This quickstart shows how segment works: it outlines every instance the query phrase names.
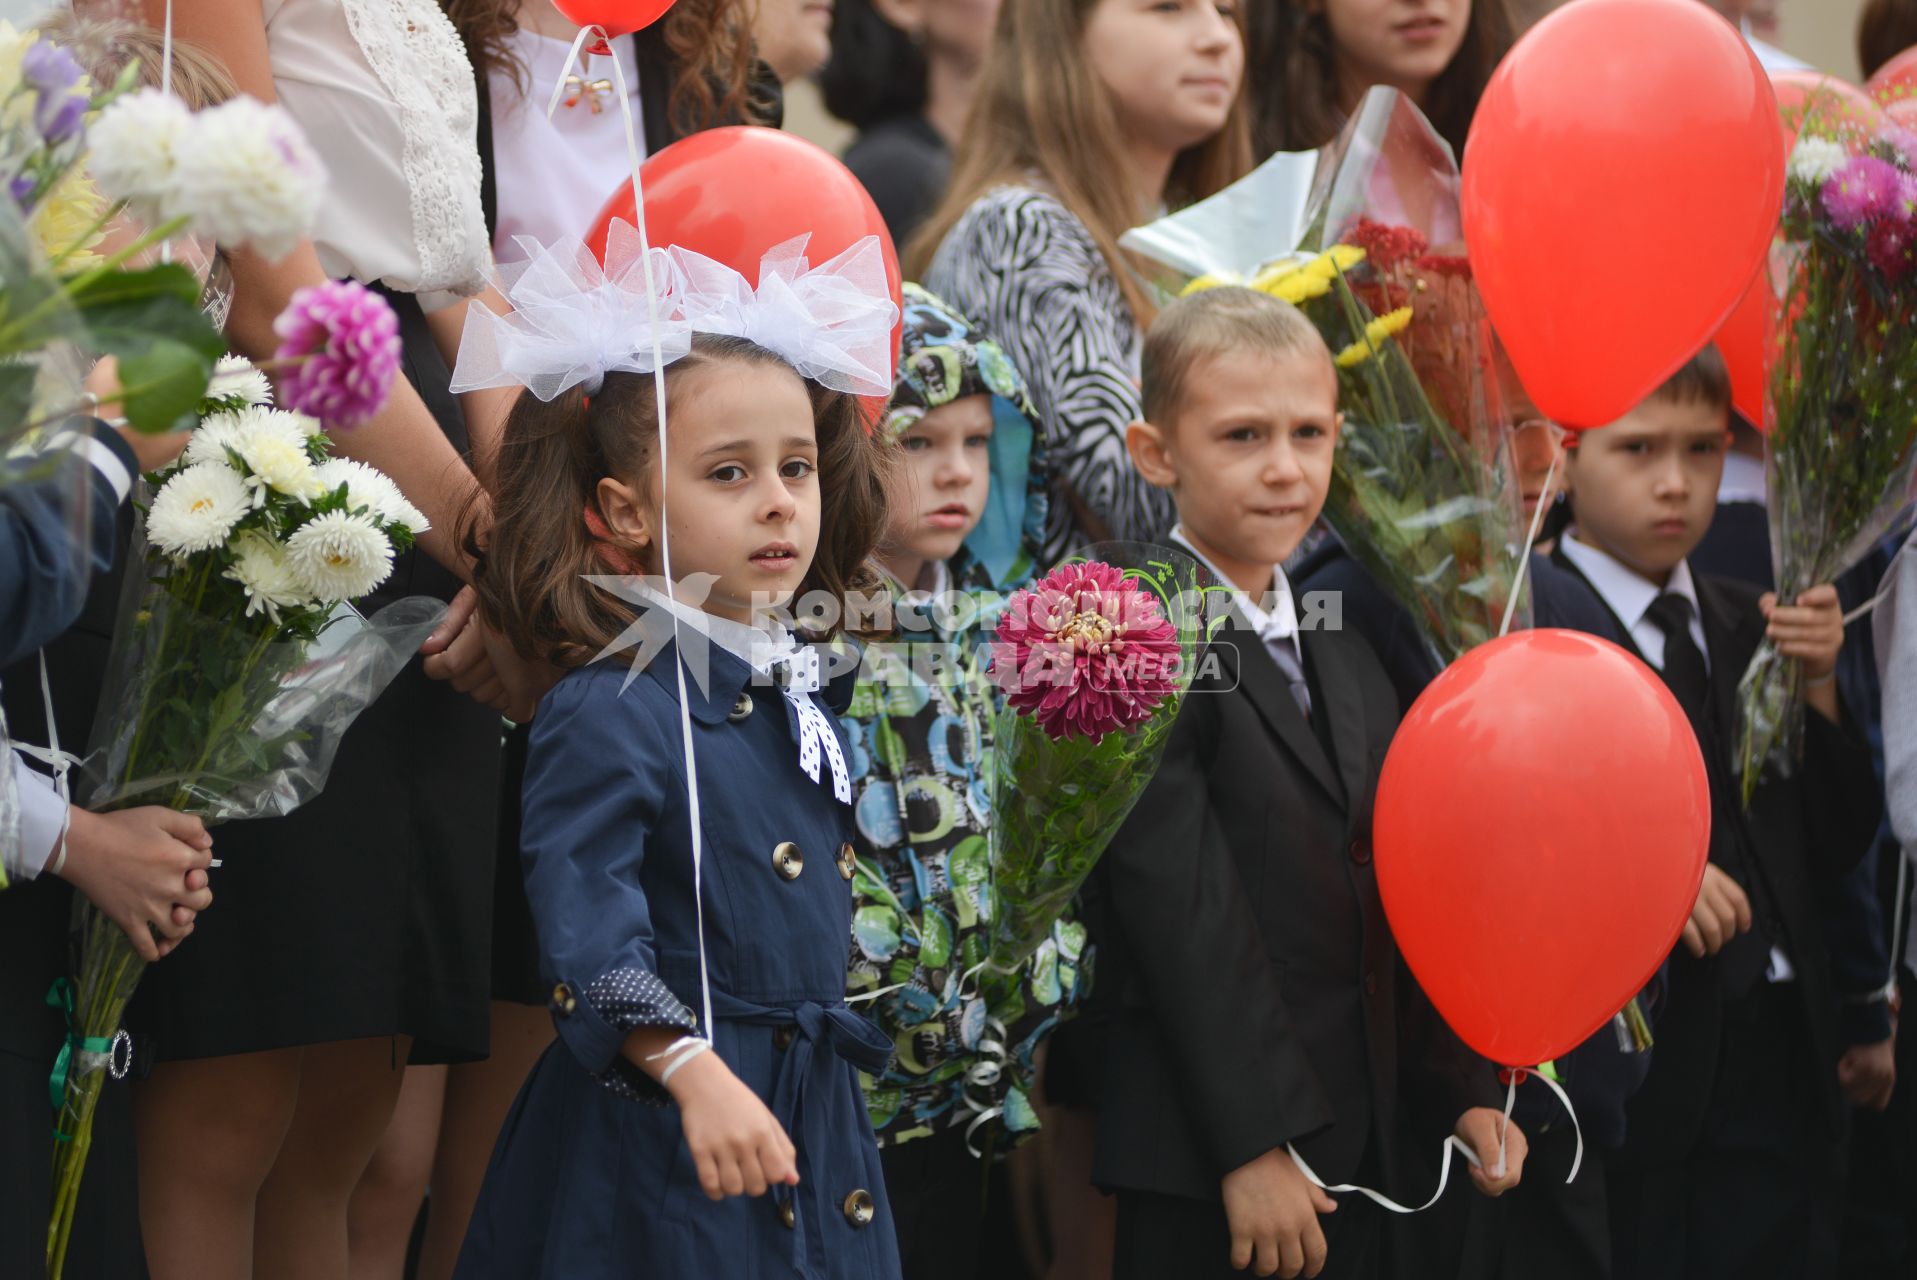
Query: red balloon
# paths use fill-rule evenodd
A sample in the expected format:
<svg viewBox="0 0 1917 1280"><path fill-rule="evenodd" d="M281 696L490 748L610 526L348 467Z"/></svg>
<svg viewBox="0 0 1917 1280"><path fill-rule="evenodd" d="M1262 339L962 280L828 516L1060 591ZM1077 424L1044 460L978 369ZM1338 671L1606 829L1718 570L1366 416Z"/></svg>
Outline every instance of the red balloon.
<svg viewBox="0 0 1917 1280"><path fill-rule="evenodd" d="M1884 110L1886 116L1906 129L1917 130L1917 96L1895 99L1885 105Z"/></svg>
<svg viewBox="0 0 1917 1280"><path fill-rule="evenodd" d="M1676 942L1694 904L1705 866L1710 832L1710 790L1696 736L1678 703L1652 669L1617 646L1579 631L1521 631L1474 648L1442 673L1412 705L1389 750L1378 789L1374 820L1375 869L1390 926L1408 965L1448 1024L1476 1051L1502 1066L1527 1067L1556 1058L1596 1032L1650 979Z"/></svg>
<svg viewBox="0 0 1917 1280"><path fill-rule="evenodd" d="M1877 101L1887 104L1917 96L1917 45L1903 50L1881 66L1867 81L1866 87Z"/></svg>
<svg viewBox="0 0 1917 1280"><path fill-rule="evenodd" d="M554 6L562 15L582 28L597 26L602 29L607 37L615 38L629 34L652 24L671 8L675 0L553 0ZM587 45L585 51L595 55L609 55L610 49L605 40L601 39Z"/></svg>
<svg viewBox="0 0 1917 1280"><path fill-rule="evenodd" d="M1523 384L1546 415L1570 427L1597 428L1623 415L1703 346L1733 308L1769 248L1783 197L1784 158L1772 94L1761 68L1734 28L1696 0L1581 0L1553 11L1522 38L1494 71L1472 123L1463 161L1462 206L1467 243L1484 304Z"/></svg>
<svg viewBox="0 0 1917 1280"><path fill-rule="evenodd" d="M806 256L814 266L831 259L866 236L877 235L883 249L887 281L895 304L900 303L902 276L889 231L866 189L835 156L794 135L761 126L732 126L691 134L647 159L641 167L649 244L678 245L730 266L756 284L763 254L798 235L810 233ZM624 181L605 203L586 238L589 248L602 259L612 220L636 221L631 184ZM866 399L875 422L885 398ZM899 329L894 332L895 365Z"/></svg>
<svg viewBox="0 0 1917 1280"><path fill-rule="evenodd" d="M1732 383L1734 405L1759 431L1767 431L1764 403L1777 319L1777 303L1772 294L1769 270L1760 268L1714 339L1726 362ZM1808 110L1842 128L1852 128L1860 138L1874 134L1884 114L1861 90L1840 79L1814 71L1786 70L1769 73L1777 100L1786 156L1794 146Z"/></svg>

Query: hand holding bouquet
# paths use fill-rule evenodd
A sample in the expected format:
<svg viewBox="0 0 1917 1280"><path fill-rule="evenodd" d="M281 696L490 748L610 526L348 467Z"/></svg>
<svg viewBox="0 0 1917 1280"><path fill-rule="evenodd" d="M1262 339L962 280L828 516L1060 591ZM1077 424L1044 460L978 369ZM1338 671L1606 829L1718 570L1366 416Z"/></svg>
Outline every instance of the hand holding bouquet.
<svg viewBox="0 0 1917 1280"><path fill-rule="evenodd" d="M1893 125L1861 128L1833 101L1809 100L1789 165L1781 228L1770 262L1781 313L1768 381L1766 442L1772 542L1778 599L1788 603L1812 585L1830 582L1876 542L1911 501L1917 420L1917 135ZM1741 721L1737 760L1746 804L1767 768L1788 775L1801 749L1803 671L1766 639L1739 683Z"/></svg>
<svg viewBox="0 0 1917 1280"><path fill-rule="evenodd" d="M390 479L362 463L330 457L330 443L313 418L272 407L265 378L242 362L224 364L203 420L177 464L152 478L158 485L136 539L89 763L103 773L88 807L104 811L153 804L215 820L284 815L320 791L342 734L398 673L445 611L443 604L419 597L396 601L368 622L343 603L378 588L427 522ZM49 1273L58 1276L71 1225L104 1067L112 1064L120 1017L145 965L121 929L89 901L75 898L79 959L75 983L58 993L69 1020L68 1047L56 1076L55 1209L47 1240Z"/></svg>

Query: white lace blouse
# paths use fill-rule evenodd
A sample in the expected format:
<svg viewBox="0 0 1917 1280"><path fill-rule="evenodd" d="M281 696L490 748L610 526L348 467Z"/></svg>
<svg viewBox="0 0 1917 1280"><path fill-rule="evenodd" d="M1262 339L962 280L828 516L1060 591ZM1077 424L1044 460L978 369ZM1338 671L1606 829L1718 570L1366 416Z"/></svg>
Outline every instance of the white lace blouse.
<svg viewBox="0 0 1917 1280"><path fill-rule="evenodd" d="M263 9L276 94L303 128L331 175L312 239L327 273L376 283L417 295L423 310L438 310L482 290L492 263L480 198L481 167L476 147L477 97L472 70L456 30L433 0L264 0Z"/></svg>

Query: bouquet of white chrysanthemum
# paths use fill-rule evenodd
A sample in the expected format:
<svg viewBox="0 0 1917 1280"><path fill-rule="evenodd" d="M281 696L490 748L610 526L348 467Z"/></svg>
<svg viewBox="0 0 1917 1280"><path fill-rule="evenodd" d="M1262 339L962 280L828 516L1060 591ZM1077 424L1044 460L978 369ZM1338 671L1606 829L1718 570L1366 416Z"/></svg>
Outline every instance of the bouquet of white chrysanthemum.
<svg viewBox="0 0 1917 1280"><path fill-rule="evenodd" d="M86 801L96 811L157 803L213 821L283 815L320 792L344 731L393 679L444 614L443 603L419 597L402 598L366 620L345 603L376 589L427 523L387 476L357 461L331 458L329 440L311 417L273 407L266 380L245 361L228 358L214 374L203 420L177 464L147 479L156 487L136 538L87 770L99 780ZM125 1070L114 1053L119 1019L145 965L117 925L77 897L78 972L65 994L70 1040L54 1085L63 1101L55 1132L55 1207L48 1238L49 1274L57 1275L71 1225L103 1069Z"/></svg>

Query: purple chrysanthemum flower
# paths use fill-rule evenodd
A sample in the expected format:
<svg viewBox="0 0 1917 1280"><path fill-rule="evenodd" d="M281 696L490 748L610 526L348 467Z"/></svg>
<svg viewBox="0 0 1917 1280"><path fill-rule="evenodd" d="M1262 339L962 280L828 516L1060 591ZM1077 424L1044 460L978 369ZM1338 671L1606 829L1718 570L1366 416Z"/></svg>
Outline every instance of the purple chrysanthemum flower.
<svg viewBox="0 0 1917 1280"><path fill-rule="evenodd" d="M368 421L383 406L398 370L401 347L396 318L388 303L355 281L335 281L296 292L288 306L275 321L275 332L283 339L275 359L293 366L280 383L282 405L318 419L330 427L352 427Z"/></svg>
<svg viewBox="0 0 1917 1280"><path fill-rule="evenodd" d="M47 144L56 145L68 139L78 131L88 104L86 99L74 93L82 74L77 62L65 48L43 39L30 44L22 56L21 76L36 92L35 127Z"/></svg>
<svg viewBox="0 0 1917 1280"><path fill-rule="evenodd" d="M38 184L34 175L22 174L13 178L8 185L9 194L20 209L22 216L32 212L32 203Z"/></svg>
<svg viewBox="0 0 1917 1280"><path fill-rule="evenodd" d="M1844 167L1827 179L1821 194L1822 203L1833 224L1845 231L1855 230L1870 219L1895 214L1899 206L1902 176L1894 165L1878 157L1865 155L1852 157Z"/></svg>

